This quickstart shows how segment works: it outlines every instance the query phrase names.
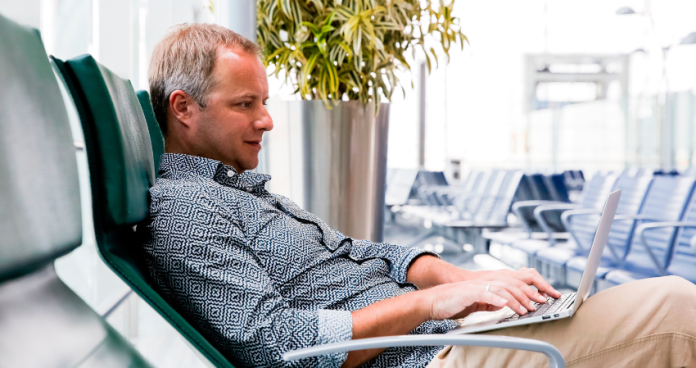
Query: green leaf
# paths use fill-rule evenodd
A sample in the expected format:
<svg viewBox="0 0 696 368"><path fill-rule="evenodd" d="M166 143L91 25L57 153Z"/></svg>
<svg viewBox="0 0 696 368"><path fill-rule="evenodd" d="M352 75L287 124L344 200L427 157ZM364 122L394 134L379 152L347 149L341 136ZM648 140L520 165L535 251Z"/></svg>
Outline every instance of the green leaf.
<svg viewBox="0 0 696 368"><path fill-rule="evenodd" d="M327 46L326 41L325 39L321 39L317 44L317 46L322 55L327 56Z"/></svg>
<svg viewBox="0 0 696 368"><path fill-rule="evenodd" d="M342 20L346 20L349 19L355 15L355 12L351 9L344 6L339 6L334 10L335 14L338 18Z"/></svg>
<svg viewBox="0 0 696 368"><path fill-rule="evenodd" d="M444 53L446 64L450 59L450 48L457 44L462 50L469 39L462 33L460 19L453 16L454 0L257 0L257 41L264 50L264 64L276 75L283 75L303 99L322 99L328 107L346 95L351 99L366 102L373 101L377 104L384 98L391 99L395 90L400 88L405 95L403 83L396 76L397 71L411 72L410 61L423 51L428 72L439 66L439 52Z"/></svg>
<svg viewBox="0 0 696 368"><path fill-rule="evenodd" d="M430 50L431 54L434 59L436 63L436 67L440 66L439 65L438 58L434 48L431 47Z"/></svg>
<svg viewBox="0 0 696 368"><path fill-rule="evenodd" d="M329 61L325 59L324 67L327 71L329 91L333 93L338 93L339 82L338 73L334 65Z"/></svg>
<svg viewBox="0 0 696 368"><path fill-rule="evenodd" d="M308 31L309 30L317 37L322 33L318 27L312 23L307 21L303 21L302 23L301 21L301 25L307 27Z"/></svg>

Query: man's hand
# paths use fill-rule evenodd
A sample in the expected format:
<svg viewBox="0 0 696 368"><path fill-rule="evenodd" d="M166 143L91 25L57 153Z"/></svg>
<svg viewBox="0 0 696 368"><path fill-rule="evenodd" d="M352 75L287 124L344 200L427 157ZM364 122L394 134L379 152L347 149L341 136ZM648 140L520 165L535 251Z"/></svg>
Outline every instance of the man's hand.
<svg viewBox="0 0 696 368"><path fill-rule="evenodd" d="M433 288L435 293L442 292L449 285L456 284L464 290L468 290L467 282L481 281L484 285L481 290L485 290L486 285L491 284L491 289L495 289L501 292L504 291L513 298L505 304L518 313L524 314L529 310L534 310L532 301L546 303L546 295L557 298L562 295L549 285L535 269L523 268L517 271L505 270L483 271L469 271L459 268L432 256L424 255L414 261L407 276L407 280L413 283L421 289ZM466 309L460 304L461 309L456 318L461 318L475 311L496 310L493 302L489 305L466 304ZM471 301L463 297L457 303L465 303ZM476 303L488 303L482 300L476 300ZM526 308L523 312L519 307ZM478 298L485 298L482 294ZM533 289L530 285L534 286L537 290ZM480 283L472 283L473 286ZM467 294L467 298L473 297Z"/></svg>
<svg viewBox="0 0 696 368"><path fill-rule="evenodd" d="M422 291L428 294L430 306L430 319L438 320L462 318L474 312L483 311L495 311L507 306L520 315L526 314L530 310L534 310L531 299L535 299L533 290L529 286L524 285L528 291L522 288L518 284L499 280L495 281L485 280L471 280L454 283L445 284ZM489 284L489 290L485 290ZM547 299L541 297L544 301Z"/></svg>
<svg viewBox="0 0 696 368"><path fill-rule="evenodd" d="M558 298L562 295L545 281L541 275L534 269L526 268L522 268L516 271L506 270L480 271L470 272L465 276L467 280L474 280L497 281L501 280L509 282L517 286L522 289L528 288L531 289L528 285L532 285L536 287L539 293L534 292L536 295L543 294L547 295L553 298ZM538 297L534 298L539 302L545 302L546 298L540 295L541 299Z"/></svg>

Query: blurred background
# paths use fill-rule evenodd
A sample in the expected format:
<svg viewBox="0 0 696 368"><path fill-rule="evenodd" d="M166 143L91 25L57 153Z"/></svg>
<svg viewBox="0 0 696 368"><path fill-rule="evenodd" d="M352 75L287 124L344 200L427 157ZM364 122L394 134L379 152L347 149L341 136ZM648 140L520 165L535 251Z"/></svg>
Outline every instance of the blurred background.
<svg viewBox="0 0 696 368"><path fill-rule="evenodd" d="M456 0L454 15L461 18L463 31L470 40L463 50L452 49L450 64L443 63L444 55L422 85L416 81L411 89L409 75L402 75L406 95L396 92L390 106L387 168L418 170L441 172L451 186L463 181L470 172L494 169L517 169L540 172L583 171L586 181L599 172L637 170L689 173L696 161L696 1L684 0L641 1L637 0L506 0L484 1ZM238 0L0 0L0 13L16 21L40 29L47 52L65 60L87 52L122 77L130 79L136 89L147 89L147 68L152 48L171 26L186 22L211 22L223 25L251 38L255 33L255 4ZM85 244L56 264L60 277L96 310L104 309L125 298L109 319L153 364L163 367L192 367L209 365L175 331L121 282L99 259L91 232L89 193L83 193ZM272 101L297 99L281 80L269 78ZM423 240L417 231L407 236L389 231L389 222L384 234L387 241L411 243ZM289 183L279 180L271 182L269 190L294 198ZM80 156L85 192L89 188L84 157ZM424 120L419 119L419 100L424 95ZM269 136L288 134L280 125ZM422 158L418 156L421 143L425 152ZM425 244L443 244L445 239ZM421 124L425 133L421 142Z"/></svg>

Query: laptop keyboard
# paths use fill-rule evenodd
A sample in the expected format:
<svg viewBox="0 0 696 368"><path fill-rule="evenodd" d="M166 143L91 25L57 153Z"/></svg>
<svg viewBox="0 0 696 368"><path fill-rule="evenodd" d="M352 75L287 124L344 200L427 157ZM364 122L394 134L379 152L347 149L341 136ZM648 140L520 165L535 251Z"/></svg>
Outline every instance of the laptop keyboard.
<svg viewBox="0 0 696 368"><path fill-rule="evenodd" d="M547 296L547 303L543 304L534 302L536 311L527 313L527 314L521 316L517 314L504 318L497 322L498 323L510 322L543 315L549 315L562 310L571 305L576 293L563 294L558 300Z"/></svg>

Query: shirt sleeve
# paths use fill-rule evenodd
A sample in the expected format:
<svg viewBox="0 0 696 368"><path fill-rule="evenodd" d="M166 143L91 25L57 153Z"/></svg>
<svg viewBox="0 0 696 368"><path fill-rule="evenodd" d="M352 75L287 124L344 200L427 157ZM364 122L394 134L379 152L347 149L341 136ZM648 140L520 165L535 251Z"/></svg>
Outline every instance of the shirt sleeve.
<svg viewBox="0 0 696 368"><path fill-rule="evenodd" d="M385 243L376 243L365 240L352 240L350 247L349 256L353 259L360 261L366 260L372 258L381 258L387 260L390 264L390 271L389 276L395 282L403 284L407 282L406 280L408 269L415 258L425 254L431 255L439 257L437 254L417 248L406 247Z"/></svg>
<svg viewBox="0 0 696 368"><path fill-rule="evenodd" d="M347 357L347 352L309 358L291 362L284 362L281 355L287 351L329 343L345 341L352 339L352 317L349 311L319 310L306 310L289 307L288 303L275 289L270 277L260 265L253 251L249 249L244 235L227 208L222 210L203 194L189 194L188 199L182 196L160 201L152 206L150 229L153 238L145 247L146 259L156 286L166 300L237 367L340 367Z"/></svg>

